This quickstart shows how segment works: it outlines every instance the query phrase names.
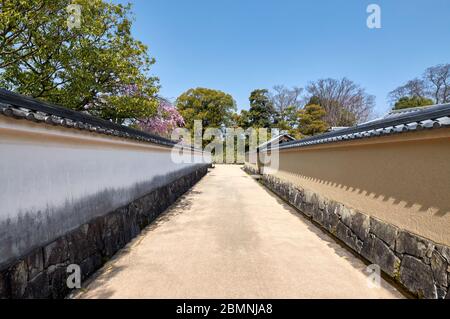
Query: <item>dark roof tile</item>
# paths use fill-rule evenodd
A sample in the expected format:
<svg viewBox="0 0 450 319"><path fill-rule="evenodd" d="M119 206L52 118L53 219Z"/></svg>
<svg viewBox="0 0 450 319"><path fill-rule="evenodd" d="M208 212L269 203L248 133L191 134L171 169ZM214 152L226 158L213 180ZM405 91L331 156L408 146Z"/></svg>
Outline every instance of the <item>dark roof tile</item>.
<svg viewBox="0 0 450 319"><path fill-rule="evenodd" d="M149 143L162 145L171 147L177 144L177 142L155 135L131 128L126 126L120 125L98 118L89 115L84 112L78 112L54 105L35 99L17 94L7 90L0 89L0 114L10 117L36 122L42 122L51 125L57 125L69 128L74 128L87 131L141 141Z"/></svg>

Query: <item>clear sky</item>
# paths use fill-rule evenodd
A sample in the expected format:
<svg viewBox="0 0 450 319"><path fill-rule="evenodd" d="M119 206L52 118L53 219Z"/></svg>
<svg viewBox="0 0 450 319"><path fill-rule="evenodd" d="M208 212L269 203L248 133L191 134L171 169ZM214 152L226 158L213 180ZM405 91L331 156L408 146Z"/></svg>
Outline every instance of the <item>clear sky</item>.
<svg viewBox="0 0 450 319"><path fill-rule="evenodd" d="M270 88L278 84L304 87L309 81L327 77L341 78L345 76L366 88L367 92L376 96L377 112L382 113L387 110L388 104L386 97L388 92L412 78L421 75L425 68L440 63L450 63L450 0L217 0L141 0L127 1L115 0L114 2L132 2L135 15L133 34L150 47L149 53L157 60L152 73L160 78L162 87L161 94L172 100L189 88L200 87L219 89L233 95L240 109L248 109L248 96L253 89ZM371 2L381 6L381 29L369 29L366 25L366 8Z"/></svg>

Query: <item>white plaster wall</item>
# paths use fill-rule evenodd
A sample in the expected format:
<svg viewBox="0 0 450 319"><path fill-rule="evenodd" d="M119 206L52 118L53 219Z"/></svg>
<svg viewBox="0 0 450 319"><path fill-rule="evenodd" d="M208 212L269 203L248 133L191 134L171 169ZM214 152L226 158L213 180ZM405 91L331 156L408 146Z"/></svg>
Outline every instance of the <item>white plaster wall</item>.
<svg viewBox="0 0 450 319"><path fill-rule="evenodd" d="M52 236L60 235L90 218L110 212L104 211L105 207L112 210L124 205L177 177L190 169L194 169L202 160L203 153L196 153L197 163L175 163L171 157L171 148L101 135L77 130L32 123L27 121L10 119L0 116L0 226L7 221L14 224L20 216L36 217L41 219L56 218L55 214L71 214L66 219L70 219L71 223L61 222L60 230L50 230L46 240L50 240ZM23 246L31 245L33 241L45 239L30 238L27 244L8 248L0 249L0 262L11 254L22 254ZM83 212L76 211L82 201ZM33 228L26 231L33 232Z"/></svg>
<svg viewBox="0 0 450 319"><path fill-rule="evenodd" d="M51 145L47 142L32 145L19 142L11 143L0 141L2 157L0 164L0 174L2 182L0 184L0 219L16 216L20 212L41 210L48 206L60 206L67 200L74 201L109 188L116 189L129 188L138 183L149 181L156 176L163 175L191 165L185 164L176 164L171 161L170 151L162 150L147 151L98 148L73 147L73 145Z"/></svg>

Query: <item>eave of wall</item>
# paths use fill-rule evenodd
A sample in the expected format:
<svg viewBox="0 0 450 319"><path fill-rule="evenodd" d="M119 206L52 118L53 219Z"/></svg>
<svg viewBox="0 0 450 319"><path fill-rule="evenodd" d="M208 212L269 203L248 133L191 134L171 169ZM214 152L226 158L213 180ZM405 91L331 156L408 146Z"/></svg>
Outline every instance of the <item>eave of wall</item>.
<svg viewBox="0 0 450 319"><path fill-rule="evenodd" d="M399 134L395 134L387 136L383 136L359 139L356 140L336 142L324 144L318 144L314 145L295 148L284 149L280 149L279 152L294 152L325 149L332 148L336 148L367 145L372 145L388 143L393 143L413 141L431 140L435 139L450 138L450 128L446 127L446 128L433 129L418 131L407 132Z"/></svg>
<svg viewBox="0 0 450 319"><path fill-rule="evenodd" d="M92 147L124 148L135 149L159 151L166 152L171 150L171 147L130 140L113 136L109 136L102 134L69 128L65 128L61 126L54 126L43 123L35 123L28 121L14 119L0 115L0 133L3 139L10 140L21 140L29 143L33 143L41 141L46 141L44 143L81 145L85 148Z"/></svg>

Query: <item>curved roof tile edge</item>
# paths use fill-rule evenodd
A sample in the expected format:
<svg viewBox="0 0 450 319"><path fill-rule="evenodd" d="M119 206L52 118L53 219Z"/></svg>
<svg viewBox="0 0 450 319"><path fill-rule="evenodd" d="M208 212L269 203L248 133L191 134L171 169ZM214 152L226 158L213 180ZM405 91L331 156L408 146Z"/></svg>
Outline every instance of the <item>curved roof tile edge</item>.
<svg viewBox="0 0 450 319"><path fill-rule="evenodd" d="M450 104L442 104L428 107L412 112L408 112L402 115L392 118L381 119L365 123L352 127L307 138L285 143L272 149L288 149L323 144L335 143L337 142L377 137L427 129L433 129L445 127L450 127ZM270 146L261 150L271 149Z"/></svg>
<svg viewBox="0 0 450 319"><path fill-rule="evenodd" d="M75 111L42 101L22 95L0 88L0 114L9 117L31 121L38 123L44 123L50 125L82 130L105 135L114 136L154 144L171 147L177 145L177 142L159 136L118 124L80 112Z"/></svg>

